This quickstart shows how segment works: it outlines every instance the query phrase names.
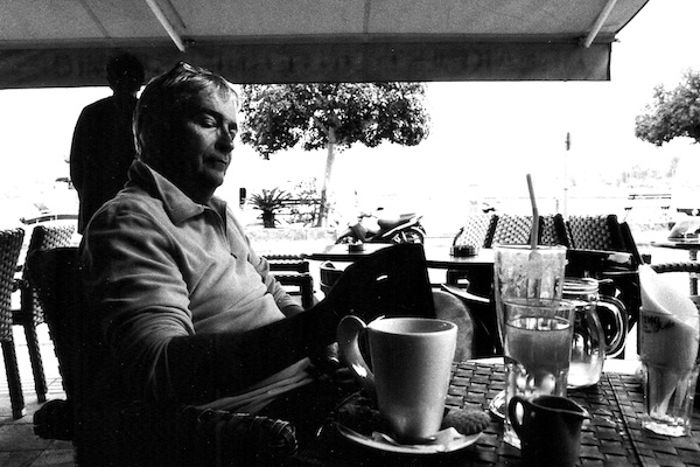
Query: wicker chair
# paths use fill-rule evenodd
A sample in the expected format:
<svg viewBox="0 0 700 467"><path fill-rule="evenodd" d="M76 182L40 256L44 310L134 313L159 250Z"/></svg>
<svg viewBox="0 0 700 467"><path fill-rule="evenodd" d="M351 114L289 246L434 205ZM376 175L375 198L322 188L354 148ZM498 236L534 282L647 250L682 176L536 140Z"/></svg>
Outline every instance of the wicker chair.
<svg viewBox="0 0 700 467"><path fill-rule="evenodd" d="M627 251L627 246L624 240L618 219L616 215L612 214L610 215L569 216L566 222L567 230L571 240L570 247L576 249L610 251L618 251L622 252Z"/></svg>
<svg viewBox="0 0 700 467"><path fill-rule="evenodd" d="M474 214L467 217L465 222L456 235L453 240L453 246L471 245L478 248L486 248L490 247L497 221L497 216L490 214Z"/></svg>
<svg viewBox="0 0 700 467"><path fill-rule="evenodd" d="M554 215L546 215L540 217L539 237L538 244L548 246L562 245L568 248L571 246L571 241L568 235L564 218L561 214L556 214Z"/></svg>
<svg viewBox="0 0 700 467"><path fill-rule="evenodd" d="M300 296L302 308L307 309L313 306L315 302L314 293L314 283L313 278L309 272L309 262L302 255L278 254L263 255L268 262L272 273L281 285L288 287L295 287L297 290L290 291L290 295Z"/></svg>
<svg viewBox="0 0 700 467"><path fill-rule="evenodd" d="M25 415L25 407L13 336L12 323L11 296L15 286L15 273L24 237L24 230L20 229L0 231L0 343L2 348L12 409L12 415L15 420Z"/></svg>
<svg viewBox="0 0 700 467"><path fill-rule="evenodd" d="M532 216L524 216L508 214L501 214L498 217L495 227L491 246L498 244L507 245L528 244L529 242L532 226Z"/></svg>
<svg viewBox="0 0 700 467"><path fill-rule="evenodd" d="M36 251L27 258L26 266L31 284L37 289L55 346L67 399L49 401L34 415L34 432L42 438L73 440L78 465L94 466L153 465L173 466L206 465L276 465L296 452L297 442L293 427L287 422L266 417L231 413L184 406L156 408L134 401L104 408L97 413L82 409L88 388L96 372L95 365L102 365L106 351L85 310L79 270L77 248L68 247Z"/></svg>
<svg viewBox="0 0 700 467"><path fill-rule="evenodd" d="M21 325L24 329L34 380L37 397L39 402L46 401L47 386L43 366L37 334L37 326L44 322L44 314L36 291L28 282L25 269L23 270L21 279L17 280L17 287L20 292L20 308L12 310L12 325ZM33 228L27 251L27 256L31 255L34 251L69 246L71 238L75 231L75 225L38 225Z"/></svg>

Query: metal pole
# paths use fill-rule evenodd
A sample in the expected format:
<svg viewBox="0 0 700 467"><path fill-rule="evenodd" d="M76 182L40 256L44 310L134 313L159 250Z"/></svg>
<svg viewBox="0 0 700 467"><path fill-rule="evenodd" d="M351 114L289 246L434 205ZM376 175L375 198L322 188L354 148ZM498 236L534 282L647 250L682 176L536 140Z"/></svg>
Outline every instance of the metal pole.
<svg viewBox="0 0 700 467"><path fill-rule="evenodd" d="M564 155L563 170L564 179L563 194L563 204L562 215L566 218L568 215L568 154L570 150L571 144L571 137L570 132L566 132L565 146L566 150Z"/></svg>

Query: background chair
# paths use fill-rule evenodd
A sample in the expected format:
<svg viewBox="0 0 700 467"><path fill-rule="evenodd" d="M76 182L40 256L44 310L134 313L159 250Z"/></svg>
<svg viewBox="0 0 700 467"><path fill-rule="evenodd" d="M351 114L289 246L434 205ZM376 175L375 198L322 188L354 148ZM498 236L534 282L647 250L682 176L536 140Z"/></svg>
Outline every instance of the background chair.
<svg viewBox="0 0 700 467"><path fill-rule="evenodd" d="M20 294L20 308L12 310L12 324L23 326L27 344L34 380L37 397L39 402L46 401L47 387L37 333L37 326L44 322L44 314L36 290L32 287L27 279L26 270L22 267L22 277L17 282L17 288ZM38 225L33 228L26 254L26 258L36 251L68 246L75 231L75 225L66 224L64 225Z"/></svg>
<svg viewBox="0 0 700 467"><path fill-rule="evenodd" d="M24 236L24 230L20 229L0 231L0 343L2 348L12 409L12 415L14 419L21 418L25 412L25 407L13 336L12 323L11 296L15 286L15 274Z"/></svg>
<svg viewBox="0 0 700 467"><path fill-rule="evenodd" d="M529 242L532 226L532 216L526 216L507 214L498 215L491 246L498 244L507 245L528 244Z"/></svg>
<svg viewBox="0 0 700 467"><path fill-rule="evenodd" d="M453 246L471 245L480 248L486 248L490 247L498 218L496 215L483 213L479 214L474 214L467 216L463 225L453 239Z"/></svg>
<svg viewBox="0 0 700 467"><path fill-rule="evenodd" d="M309 272L309 262L302 255L284 254L270 254L264 256L268 262L270 270L275 277L285 288L294 287L295 290L287 290L291 295L300 297L302 307L306 309L310 308L315 303L314 292L314 283L313 278Z"/></svg>
<svg viewBox="0 0 700 467"><path fill-rule="evenodd" d="M568 235L564 218L561 214L558 213L554 215L545 215L540 217L539 236L538 245L552 246L559 245L570 247L571 241Z"/></svg>
<svg viewBox="0 0 700 467"><path fill-rule="evenodd" d="M489 248L491 245L498 218L495 214L480 213L467 216L466 221L454 237L452 244L453 248L463 246L472 246L476 248ZM449 269L446 272L446 283L453 284L463 283L467 278L467 273Z"/></svg>
<svg viewBox="0 0 700 467"><path fill-rule="evenodd" d="M618 220L616 215L611 214L609 215L579 215L569 216L566 221L566 225L569 237L571 240L570 247L576 249L611 251L627 251Z"/></svg>

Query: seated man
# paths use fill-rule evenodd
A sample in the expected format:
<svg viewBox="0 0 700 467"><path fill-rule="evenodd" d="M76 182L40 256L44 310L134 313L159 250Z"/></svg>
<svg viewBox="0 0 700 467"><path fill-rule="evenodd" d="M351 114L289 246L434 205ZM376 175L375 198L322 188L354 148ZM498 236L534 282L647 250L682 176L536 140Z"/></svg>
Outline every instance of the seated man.
<svg viewBox="0 0 700 467"><path fill-rule="evenodd" d="M334 342L338 319L352 311L368 321L373 313L352 300L355 293L336 292L343 300L333 300L333 295L304 313L268 272L268 264L252 250L241 226L223 201L212 195L223 182L230 162L238 127L238 98L230 84L217 74L182 63L147 84L136 107L133 123L138 157L129 168L129 179L124 189L96 212L86 229L81 246L81 257L90 309L101 327L103 344L110 352L104 374L95 375L95 404L127 398L160 405L193 404L232 411L267 414L290 419L311 414L305 403L331 408L337 400L321 401L316 397L299 397L317 386L318 377L310 358Z"/></svg>

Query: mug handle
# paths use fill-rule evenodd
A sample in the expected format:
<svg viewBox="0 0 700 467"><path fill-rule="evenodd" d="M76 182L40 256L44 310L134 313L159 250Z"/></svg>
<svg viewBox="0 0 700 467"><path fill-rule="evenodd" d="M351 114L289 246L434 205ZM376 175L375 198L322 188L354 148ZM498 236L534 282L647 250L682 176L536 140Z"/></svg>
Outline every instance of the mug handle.
<svg viewBox="0 0 700 467"><path fill-rule="evenodd" d="M518 395L511 396L508 406L508 417L511 425L514 430L520 439L522 440L524 434L522 430L522 420L518 418L517 410L517 406L521 404L523 411L526 410L529 403L526 399Z"/></svg>
<svg viewBox="0 0 700 467"><path fill-rule="evenodd" d="M615 327L615 332L608 343L606 338L606 357L614 357L620 354L624 348L628 330L627 321L627 313L625 305L617 298L605 295L601 295L596 303L596 311L600 316L600 312L604 311L611 316Z"/></svg>
<svg viewBox="0 0 700 467"><path fill-rule="evenodd" d="M352 315L349 315L342 318L337 328L337 337L340 355L345 364L351 371L360 384L371 394L375 394L375 380L372 372L360 352L359 343L360 336L365 332L367 327L365 323L357 317Z"/></svg>

